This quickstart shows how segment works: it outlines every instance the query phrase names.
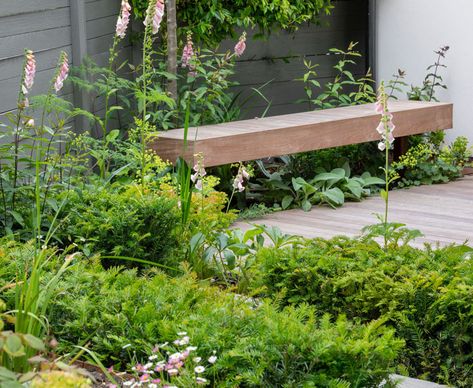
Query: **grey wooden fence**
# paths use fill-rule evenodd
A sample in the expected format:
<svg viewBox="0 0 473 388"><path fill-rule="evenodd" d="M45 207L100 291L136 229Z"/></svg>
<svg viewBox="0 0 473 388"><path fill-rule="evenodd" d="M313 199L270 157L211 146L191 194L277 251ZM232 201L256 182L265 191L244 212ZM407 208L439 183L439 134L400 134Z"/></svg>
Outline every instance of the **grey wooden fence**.
<svg viewBox="0 0 473 388"><path fill-rule="evenodd" d="M79 65L85 56L89 54L100 66L105 64L115 28L116 19L120 6L120 0L0 0L0 113L15 109L21 70L24 48L30 48L36 53L38 70L33 93L44 92L48 88L60 51L64 50L69 54L74 65ZM269 114L279 114L304 110L306 106L293 103L304 96L303 85L292 81L304 74L303 57L321 65L316 69L323 81L334 77L332 66L338 58L326 55L330 47L346 48L351 40L360 42L358 48L364 55L355 70L356 75L364 74L368 65L368 0L346 0L336 2L332 16L324 17L321 26L304 26L297 33L281 32L275 33L266 41L248 40L248 50L237 65L236 79L242 84L235 91L243 90L248 94L252 87L257 87L266 82L271 81L263 92L272 103ZM68 86L62 91L64 98L91 109L89 98ZM250 117L260 115L267 105L262 99L253 98L251 109L245 113ZM133 48L127 39L122 46L121 58L132 60Z"/></svg>
<svg viewBox="0 0 473 388"><path fill-rule="evenodd" d="M332 68L341 57L334 55L327 55L330 48L346 49L351 41L358 42L357 49L363 56L357 60L357 65L350 68L358 77L364 75L368 69L369 48L368 23L369 25L368 0L337 1L331 15L323 17L320 26L313 25L304 26L294 33L282 31L275 33L266 41L249 40L246 53L236 67L236 80L242 85L235 90L241 91L248 96L252 92L251 88L256 88L265 83L271 81L262 91L266 98L272 102L268 114L274 115L304 111L308 108L306 104L296 104L295 102L306 97L302 82L294 82L295 79L301 78L306 71L304 64L304 59L309 60L314 64L320 64L316 69L321 84L332 80L337 72ZM245 112L247 117L260 116L268 105L264 100L255 96L251 101L251 108Z"/></svg>
<svg viewBox="0 0 473 388"><path fill-rule="evenodd" d="M116 19L120 5L120 0L18 0L12 1L0 0L0 113L15 109L22 67L24 49L29 48L35 52L37 63L37 74L33 88L32 94L44 92L48 89L59 55L62 50L68 53L73 64L78 66L85 56L89 55L100 64L104 64L115 28ZM86 105L87 101L78 93L74 95L71 86L66 86L62 92L63 96L69 100L75 99L77 103ZM130 45L126 44L124 48L124 55L130 54L131 50Z"/></svg>

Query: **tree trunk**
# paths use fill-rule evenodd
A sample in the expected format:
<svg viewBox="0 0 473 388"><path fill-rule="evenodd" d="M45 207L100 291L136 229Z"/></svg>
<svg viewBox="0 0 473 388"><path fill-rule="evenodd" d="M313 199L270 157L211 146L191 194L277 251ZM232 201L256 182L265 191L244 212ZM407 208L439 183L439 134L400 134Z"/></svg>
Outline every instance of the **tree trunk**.
<svg viewBox="0 0 473 388"><path fill-rule="evenodd" d="M176 0L167 0L167 66L167 70L169 73L177 76L177 30L176 7ZM169 79L167 85L167 91L176 102L178 95L177 86L177 79Z"/></svg>

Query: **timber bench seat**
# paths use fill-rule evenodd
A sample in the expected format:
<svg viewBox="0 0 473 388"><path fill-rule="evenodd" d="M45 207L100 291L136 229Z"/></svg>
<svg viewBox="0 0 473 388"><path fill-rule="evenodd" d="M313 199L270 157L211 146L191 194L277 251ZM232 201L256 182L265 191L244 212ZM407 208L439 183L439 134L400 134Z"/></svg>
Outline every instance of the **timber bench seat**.
<svg viewBox="0 0 473 388"><path fill-rule="evenodd" d="M189 128L187 146L184 152L184 129L176 129L161 133L151 146L162 159L174 162L180 155L193 165L195 154L202 153L204 157L204 164L209 167L276 156L380 140L380 135L375 131L381 116L375 112L373 103L364 105L352 106L247 120ZM450 129L453 125L453 104L444 103L409 101L390 101L389 106L395 126L394 136L401 139L407 136L438 130Z"/></svg>

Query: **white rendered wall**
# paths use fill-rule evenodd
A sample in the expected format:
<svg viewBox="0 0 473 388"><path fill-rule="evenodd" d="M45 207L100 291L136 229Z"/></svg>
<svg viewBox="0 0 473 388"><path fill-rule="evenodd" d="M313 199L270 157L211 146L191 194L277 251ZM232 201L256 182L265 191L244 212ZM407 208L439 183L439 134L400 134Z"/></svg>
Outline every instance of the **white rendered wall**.
<svg viewBox="0 0 473 388"><path fill-rule="evenodd" d="M426 74L426 69L429 64L433 63L436 56L433 51L444 45L451 46L444 62L449 68L440 70L448 89L436 92L440 101L449 101L454 103L454 129L447 132L449 140L461 135L467 136L473 144L473 0L376 0L376 68L378 81L391 79L392 74L396 73L399 67L407 72L407 84L421 85Z"/></svg>

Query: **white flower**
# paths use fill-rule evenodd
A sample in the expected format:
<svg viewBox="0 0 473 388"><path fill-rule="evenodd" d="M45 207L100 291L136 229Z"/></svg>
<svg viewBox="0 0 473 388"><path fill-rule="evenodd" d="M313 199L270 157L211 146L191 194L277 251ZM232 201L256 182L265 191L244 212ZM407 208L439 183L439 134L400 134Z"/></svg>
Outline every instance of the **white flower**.
<svg viewBox="0 0 473 388"><path fill-rule="evenodd" d="M126 381L121 384L124 386L131 386L134 382L134 380L129 380L131 381Z"/></svg>
<svg viewBox="0 0 473 388"><path fill-rule="evenodd" d="M196 346L190 346L185 349L190 352L190 351L194 351L198 349L197 348Z"/></svg>
<svg viewBox="0 0 473 388"><path fill-rule="evenodd" d="M193 357L193 361L196 363L198 363L203 359L200 357L196 357L194 359Z"/></svg>
<svg viewBox="0 0 473 388"><path fill-rule="evenodd" d="M179 345L181 345L181 346L189 344L190 340L191 339L187 336L185 336L180 340Z"/></svg>
<svg viewBox="0 0 473 388"><path fill-rule="evenodd" d="M177 335L180 336L186 336L187 334L187 332L178 332Z"/></svg>
<svg viewBox="0 0 473 388"><path fill-rule="evenodd" d="M167 372L170 376L176 376L179 372L179 370L175 368L171 368L173 369L168 369Z"/></svg>
<svg viewBox="0 0 473 388"><path fill-rule="evenodd" d="M207 379L200 377L196 377L196 383L200 385L202 384L206 384L207 383Z"/></svg>
<svg viewBox="0 0 473 388"><path fill-rule="evenodd" d="M380 151L384 151L386 148L385 142L383 141L381 142L379 142L378 147L378 148Z"/></svg>
<svg viewBox="0 0 473 388"><path fill-rule="evenodd" d="M142 367L146 370L152 367L153 365L153 363L148 363L146 364Z"/></svg>
<svg viewBox="0 0 473 388"><path fill-rule="evenodd" d="M201 366L198 366L194 368L195 373L198 373L199 374L204 372L205 371L205 367Z"/></svg>
<svg viewBox="0 0 473 388"><path fill-rule="evenodd" d="M214 356L209 357L208 362L212 364L214 364L217 360L217 356L213 355Z"/></svg>
<svg viewBox="0 0 473 388"><path fill-rule="evenodd" d="M152 361L158 358L158 355L151 355L153 356L149 356L149 360Z"/></svg>

